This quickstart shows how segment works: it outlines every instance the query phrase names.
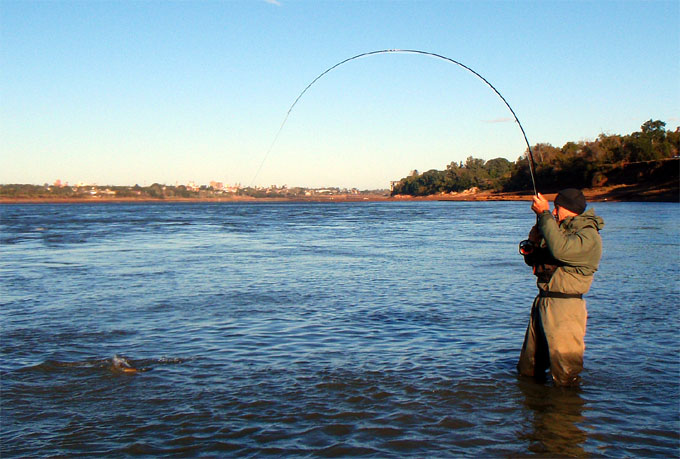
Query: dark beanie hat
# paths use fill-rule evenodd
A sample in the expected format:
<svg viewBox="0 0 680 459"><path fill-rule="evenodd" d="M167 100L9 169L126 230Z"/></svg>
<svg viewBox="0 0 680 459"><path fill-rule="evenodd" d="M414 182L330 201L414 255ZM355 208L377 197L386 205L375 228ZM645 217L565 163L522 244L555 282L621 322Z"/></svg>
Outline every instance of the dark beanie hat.
<svg viewBox="0 0 680 459"><path fill-rule="evenodd" d="M555 205L569 210L577 214L580 214L584 212L586 208L586 200L581 190L571 188L560 190L554 201Z"/></svg>

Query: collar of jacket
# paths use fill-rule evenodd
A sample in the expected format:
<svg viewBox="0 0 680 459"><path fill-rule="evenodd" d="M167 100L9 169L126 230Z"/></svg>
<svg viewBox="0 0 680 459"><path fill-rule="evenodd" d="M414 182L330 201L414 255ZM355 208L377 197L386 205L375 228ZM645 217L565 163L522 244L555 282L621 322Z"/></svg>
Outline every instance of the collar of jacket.
<svg viewBox="0 0 680 459"><path fill-rule="evenodd" d="M566 230L578 231L587 227L592 227L599 231L604 227L604 220L600 217L596 215L593 209L588 209L575 217L567 217L559 224L560 228L564 228Z"/></svg>

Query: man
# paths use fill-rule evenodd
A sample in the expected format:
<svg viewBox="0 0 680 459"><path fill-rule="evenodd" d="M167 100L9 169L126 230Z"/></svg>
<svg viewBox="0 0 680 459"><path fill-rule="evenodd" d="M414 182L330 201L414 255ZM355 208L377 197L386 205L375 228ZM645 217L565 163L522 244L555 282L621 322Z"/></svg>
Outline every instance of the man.
<svg viewBox="0 0 680 459"><path fill-rule="evenodd" d="M530 250L524 247L525 262L534 268L539 292L532 306L531 317L517 367L520 374L543 380L547 369L551 372L554 383L561 386L577 385L580 379L578 375L583 367L584 342L587 314L585 302L582 297L589 289L602 254L602 244L599 232L604 226L604 221L590 209L586 211L586 200L582 192L576 189L566 189L559 192L554 201L554 210L551 216L549 203L540 193L533 198L532 210L538 215L537 222L529 234Z"/></svg>

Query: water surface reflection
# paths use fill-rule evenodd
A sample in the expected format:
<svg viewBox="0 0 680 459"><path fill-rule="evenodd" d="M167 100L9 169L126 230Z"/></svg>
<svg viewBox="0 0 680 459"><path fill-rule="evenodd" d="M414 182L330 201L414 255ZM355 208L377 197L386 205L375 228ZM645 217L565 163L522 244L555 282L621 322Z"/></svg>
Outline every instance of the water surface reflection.
<svg viewBox="0 0 680 459"><path fill-rule="evenodd" d="M586 402L581 396L581 387L559 387L538 383L528 378L520 378L518 385L524 397L524 405L529 411L533 417L531 424L533 429L525 431L518 431L518 439L529 442L529 450L537 454L574 456L579 457L587 455L583 448L587 438L587 433L581 426L585 420L582 412L586 409Z"/></svg>

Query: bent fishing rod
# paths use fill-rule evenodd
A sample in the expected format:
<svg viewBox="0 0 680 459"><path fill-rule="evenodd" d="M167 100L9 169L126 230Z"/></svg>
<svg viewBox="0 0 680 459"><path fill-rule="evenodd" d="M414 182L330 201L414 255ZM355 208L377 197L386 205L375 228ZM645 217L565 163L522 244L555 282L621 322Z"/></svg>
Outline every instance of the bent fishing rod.
<svg viewBox="0 0 680 459"><path fill-rule="evenodd" d="M283 129L293 109L305 93L320 79L333 70L348 62L361 58L383 54L414 54L427 56L443 60L447 62L452 63L468 71L480 79L497 94L512 114L521 131L528 149L530 174L533 186L534 195L538 195L535 179L535 164L531 147L526 135L525 131L513 109L500 92L486 79L476 71L460 62L445 56L435 53L418 50L404 49L385 49L358 54L342 61L328 68L311 81L302 91L297 97L288 110L279 128L256 173L251 182L251 187L259 174L267 158L271 152Z"/></svg>

